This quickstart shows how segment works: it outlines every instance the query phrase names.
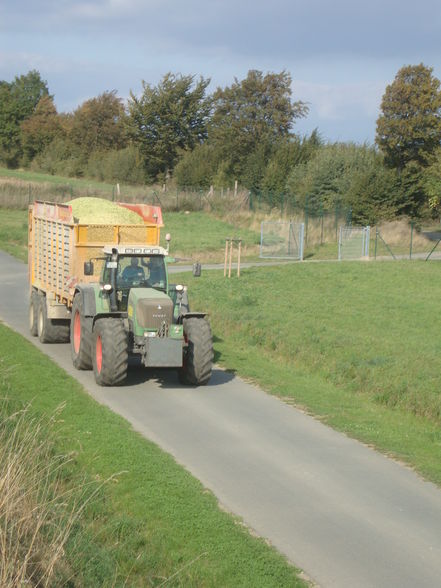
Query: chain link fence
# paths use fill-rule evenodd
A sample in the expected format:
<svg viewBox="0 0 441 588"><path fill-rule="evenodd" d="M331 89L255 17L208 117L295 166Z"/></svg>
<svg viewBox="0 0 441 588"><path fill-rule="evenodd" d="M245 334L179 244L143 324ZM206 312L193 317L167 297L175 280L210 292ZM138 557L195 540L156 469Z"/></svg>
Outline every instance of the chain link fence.
<svg viewBox="0 0 441 588"><path fill-rule="evenodd" d="M291 221L265 221L261 223L261 235L260 258L282 259L303 260L304 242L304 223L295 223Z"/></svg>
<svg viewBox="0 0 441 588"><path fill-rule="evenodd" d="M370 227L354 227L352 226L346 227L341 226L339 231L338 252L338 261L347 260L365 259L369 258L370 232Z"/></svg>

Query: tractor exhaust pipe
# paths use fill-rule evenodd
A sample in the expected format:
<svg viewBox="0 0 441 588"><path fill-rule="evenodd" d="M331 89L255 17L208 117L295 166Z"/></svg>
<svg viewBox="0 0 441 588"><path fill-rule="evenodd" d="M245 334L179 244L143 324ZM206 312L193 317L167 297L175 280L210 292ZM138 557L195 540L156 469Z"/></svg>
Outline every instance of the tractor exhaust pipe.
<svg viewBox="0 0 441 588"><path fill-rule="evenodd" d="M110 308L111 312L117 312L118 310L117 300L116 293L116 281L117 271L118 253L116 249L112 249L112 253L111 262L115 262L114 267L111 268L110 273L110 282L112 287L109 298L110 304Z"/></svg>

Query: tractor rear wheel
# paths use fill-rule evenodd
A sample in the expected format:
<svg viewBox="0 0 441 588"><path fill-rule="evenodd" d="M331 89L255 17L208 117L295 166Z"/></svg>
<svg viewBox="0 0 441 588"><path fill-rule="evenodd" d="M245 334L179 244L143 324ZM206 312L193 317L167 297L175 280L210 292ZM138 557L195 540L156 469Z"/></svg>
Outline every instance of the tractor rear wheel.
<svg viewBox="0 0 441 588"><path fill-rule="evenodd" d="M70 331L71 349L71 356L74 367L79 370L88 370L92 369L91 347L92 343L91 321L84 316L83 307L83 302L81 294L77 294L74 299L72 307Z"/></svg>
<svg viewBox="0 0 441 588"><path fill-rule="evenodd" d="M178 372L179 379L181 383L195 386L207 384L211 376L212 371L213 353L212 336L209 323L203 318L192 317L183 320L184 334L187 343L187 347L184 353L183 366Z"/></svg>
<svg viewBox="0 0 441 588"><path fill-rule="evenodd" d="M47 304L45 296L38 296L37 305L37 334L42 344L43 343L64 343L69 341L69 326L64 320L50 319L47 314Z"/></svg>
<svg viewBox="0 0 441 588"><path fill-rule="evenodd" d="M30 297L29 312L29 326L30 334L35 337L38 336L38 315L39 297L37 292L33 290Z"/></svg>
<svg viewBox="0 0 441 588"><path fill-rule="evenodd" d="M126 379L128 366L128 343L127 334L122 320L115 318L104 318L96 320L93 330L92 361L96 383L103 386L115 386L120 384Z"/></svg>

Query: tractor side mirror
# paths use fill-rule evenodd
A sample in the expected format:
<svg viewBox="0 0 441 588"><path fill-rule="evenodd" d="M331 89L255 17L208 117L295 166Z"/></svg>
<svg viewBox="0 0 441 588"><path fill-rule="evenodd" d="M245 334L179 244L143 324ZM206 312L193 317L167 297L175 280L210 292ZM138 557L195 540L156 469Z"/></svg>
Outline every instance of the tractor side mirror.
<svg viewBox="0 0 441 588"><path fill-rule="evenodd" d="M84 275L87 276L92 276L94 273L94 265L92 261L86 261L88 262L84 262Z"/></svg>

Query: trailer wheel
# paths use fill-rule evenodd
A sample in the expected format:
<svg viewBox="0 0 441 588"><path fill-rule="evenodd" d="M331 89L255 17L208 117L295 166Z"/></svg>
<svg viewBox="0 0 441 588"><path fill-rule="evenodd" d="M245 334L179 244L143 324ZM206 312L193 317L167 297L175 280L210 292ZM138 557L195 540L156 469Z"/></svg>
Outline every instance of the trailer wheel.
<svg viewBox="0 0 441 588"><path fill-rule="evenodd" d="M127 334L123 323L119 318L106 318L98 319L95 323L93 330L92 360L94 373L97 384L104 386L115 386L120 384L126 379L128 366L128 343Z"/></svg>
<svg viewBox="0 0 441 588"><path fill-rule="evenodd" d="M178 376L181 383L195 386L207 384L211 376L212 371L213 353L212 336L209 323L204 318L191 317L183 320L184 329L184 333L187 343L187 347L184 353L183 366L178 372Z"/></svg>
<svg viewBox="0 0 441 588"><path fill-rule="evenodd" d="M37 307L37 334L42 344L43 343L64 343L69 341L69 327L65 321L54 319L49 319L47 315L47 308L45 296L38 296Z"/></svg>
<svg viewBox="0 0 441 588"><path fill-rule="evenodd" d="M32 291L30 298L29 311L29 326L30 334L35 337L38 336L38 315L39 297L36 291Z"/></svg>
<svg viewBox="0 0 441 588"><path fill-rule="evenodd" d="M81 294L77 294L73 300L70 329L71 353L72 361L75 368L79 370L88 370L92 369L91 347L92 343L91 321L87 320L83 312L83 302Z"/></svg>

